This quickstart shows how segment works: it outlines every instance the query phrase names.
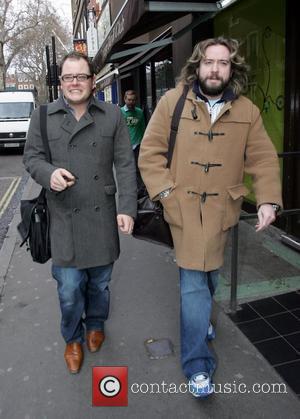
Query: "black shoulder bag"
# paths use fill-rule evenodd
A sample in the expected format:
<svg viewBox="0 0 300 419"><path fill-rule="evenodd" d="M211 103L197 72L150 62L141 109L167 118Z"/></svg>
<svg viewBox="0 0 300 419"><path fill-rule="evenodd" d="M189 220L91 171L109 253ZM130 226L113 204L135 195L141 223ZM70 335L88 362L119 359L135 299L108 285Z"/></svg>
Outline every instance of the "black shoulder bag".
<svg viewBox="0 0 300 419"><path fill-rule="evenodd" d="M46 193L46 189L43 187L38 197L30 200L21 200L20 208L21 216L21 221L17 227L22 240L20 247L22 247L26 242L27 248L31 254L33 261L39 263L45 263L51 258L50 239L49 233L50 221L49 211L47 206ZM47 105L42 105L40 108L40 119L41 135L43 142L47 162L51 163L51 156L48 142L47 129Z"/></svg>
<svg viewBox="0 0 300 419"><path fill-rule="evenodd" d="M137 216L135 220L133 232L132 234L134 238L145 240L157 244L164 245L173 249L173 241L169 225L165 220L163 216L163 208L160 201L152 201L147 193L146 195L138 199L137 204ZM171 122L171 128L170 135L167 158L167 168L170 168L180 119L189 88L186 84L183 89L183 92L178 101L175 107Z"/></svg>

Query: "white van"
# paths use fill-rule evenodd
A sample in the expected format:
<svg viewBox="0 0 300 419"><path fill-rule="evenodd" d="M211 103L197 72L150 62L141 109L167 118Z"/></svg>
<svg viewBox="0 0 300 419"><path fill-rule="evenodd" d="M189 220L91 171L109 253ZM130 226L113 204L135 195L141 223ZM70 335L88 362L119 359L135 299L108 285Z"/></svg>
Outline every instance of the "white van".
<svg viewBox="0 0 300 419"><path fill-rule="evenodd" d="M5 147L24 147L27 136L31 115L36 105L35 96L33 91L17 91L0 91L0 148Z"/></svg>

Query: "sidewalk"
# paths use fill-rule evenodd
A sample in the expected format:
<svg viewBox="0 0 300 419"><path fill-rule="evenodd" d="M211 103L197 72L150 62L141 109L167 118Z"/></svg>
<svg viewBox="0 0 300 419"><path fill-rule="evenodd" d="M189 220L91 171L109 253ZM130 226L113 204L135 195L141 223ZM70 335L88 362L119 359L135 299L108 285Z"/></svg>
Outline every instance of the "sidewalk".
<svg viewBox="0 0 300 419"><path fill-rule="evenodd" d="M106 328L106 340L100 352L92 355L85 349L84 365L79 375L70 375L67 371L63 360L64 343L59 330L60 317L55 284L50 272L51 264L39 265L32 262L29 254L18 245L20 241L15 230L20 214L16 214L0 253L0 419L25 419L138 418L216 418L284 418L295 419L299 417L300 401L287 386L285 394L267 393L273 383L283 383L282 379L228 317L224 312L224 293L228 263L224 266L222 283L218 303L214 304L213 321L216 326L217 338L212 344L218 360L218 367L214 380L218 393L206 400L200 401L185 393L167 394L161 389L160 393L133 393L130 389L133 383L144 384L143 391L152 383L175 383L177 387L186 381L180 369L179 322L179 293L177 268L173 260L173 253L169 250L127 237L121 238L122 254L120 259L115 265L111 287L111 313ZM92 366L128 366L128 407L92 407ZM148 358L144 342L150 338L168 338L174 343L174 356L156 360ZM24 197L35 196L37 192L36 185L30 180L25 188ZM246 225L243 229L243 238L251 239ZM249 276L249 269L241 265L242 275ZM256 271L263 277L265 267L259 266ZM243 247L240 264L246 263ZM258 390L256 383L263 385L264 392Z"/></svg>

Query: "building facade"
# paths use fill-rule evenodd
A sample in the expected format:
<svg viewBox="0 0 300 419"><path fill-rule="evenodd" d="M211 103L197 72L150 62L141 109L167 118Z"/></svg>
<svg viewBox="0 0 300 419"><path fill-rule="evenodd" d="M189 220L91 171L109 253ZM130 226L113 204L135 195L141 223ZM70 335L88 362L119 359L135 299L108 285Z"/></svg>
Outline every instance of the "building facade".
<svg viewBox="0 0 300 419"><path fill-rule="evenodd" d="M173 87L183 65L192 52L193 46L199 41L206 38L221 35L233 37L240 41L242 52L251 68L248 95L259 107L267 130L280 156L285 209L300 208L300 114L299 105L300 101L299 60L299 28L291 0L232 0L197 2L183 1L106 0L94 1L73 0L73 33L75 38L86 38L89 23L87 18L89 9L94 11L97 34L98 50L93 59L97 74L97 92L101 99L122 105L124 92L131 88L138 92L139 105L144 109L147 118L149 118L159 99L165 91ZM281 220L278 225L291 235L300 238L300 215L295 215ZM253 207L253 196L248 196L249 208Z"/></svg>
<svg viewBox="0 0 300 419"><path fill-rule="evenodd" d="M26 75L20 73L14 72L8 72L6 76L6 89L13 90L34 90L35 86L33 82L34 76L30 78Z"/></svg>

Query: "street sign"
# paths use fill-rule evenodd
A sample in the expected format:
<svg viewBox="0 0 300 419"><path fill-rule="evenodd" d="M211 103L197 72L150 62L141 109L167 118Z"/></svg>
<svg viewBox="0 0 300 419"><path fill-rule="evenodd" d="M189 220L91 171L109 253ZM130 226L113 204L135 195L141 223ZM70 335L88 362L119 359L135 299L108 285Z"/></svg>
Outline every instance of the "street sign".
<svg viewBox="0 0 300 419"><path fill-rule="evenodd" d="M87 40L87 44L88 56L91 57L95 57L98 51L98 32L96 26L95 12L94 9L90 9L92 10L88 10L88 21Z"/></svg>

